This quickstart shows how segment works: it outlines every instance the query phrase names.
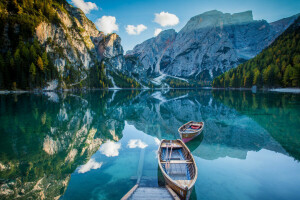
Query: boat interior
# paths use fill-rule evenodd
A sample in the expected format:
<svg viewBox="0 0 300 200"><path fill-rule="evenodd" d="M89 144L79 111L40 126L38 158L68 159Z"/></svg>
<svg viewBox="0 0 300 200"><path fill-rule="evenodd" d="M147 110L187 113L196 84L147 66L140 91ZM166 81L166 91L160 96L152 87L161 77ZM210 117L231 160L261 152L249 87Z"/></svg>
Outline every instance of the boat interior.
<svg viewBox="0 0 300 200"><path fill-rule="evenodd" d="M174 142L167 141L161 144L161 151L160 158L162 166L166 174L172 179L177 182L184 181L186 181L184 185L188 185L190 180L193 180L195 175L195 171L192 159L189 153L178 141Z"/></svg>
<svg viewBox="0 0 300 200"><path fill-rule="evenodd" d="M197 132L198 131L202 128L203 124L198 122L190 122L186 124L180 128L180 131L187 133Z"/></svg>

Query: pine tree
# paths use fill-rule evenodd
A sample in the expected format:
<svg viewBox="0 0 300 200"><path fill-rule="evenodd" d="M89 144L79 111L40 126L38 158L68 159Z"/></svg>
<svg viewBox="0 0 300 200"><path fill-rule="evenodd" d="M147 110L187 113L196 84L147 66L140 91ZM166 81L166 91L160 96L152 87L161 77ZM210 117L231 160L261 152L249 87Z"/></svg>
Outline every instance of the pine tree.
<svg viewBox="0 0 300 200"><path fill-rule="evenodd" d="M253 85L255 85L259 87L261 86L261 74L259 70L257 69L256 68L254 72Z"/></svg>
<svg viewBox="0 0 300 200"><path fill-rule="evenodd" d="M293 64L295 65L300 64L300 55L295 55L293 58Z"/></svg>
<svg viewBox="0 0 300 200"><path fill-rule="evenodd" d="M271 86L274 81L274 73L272 68L270 64L263 72L263 76L264 84L268 86Z"/></svg>
<svg viewBox="0 0 300 200"><path fill-rule="evenodd" d="M283 79L283 82L285 86L291 86L292 84L291 85L293 73L293 69L291 65L288 65L285 71Z"/></svg>
<svg viewBox="0 0 300 200"><path fill-rule="evenodd" d="M23 58L27 58L28 60L29 54L29 50L25 45L21 47L21 54Z"/></svg>
<svg viewBox="0 0 300 200"><path fill-rule="evenodd" d="M224 87L229 87L230 80L229 73L226 73L225 76L224 83Z"/></svg>
<svg viewBox="0 0 300 200"><path fill-rule="evenodd" d="M3 78L4 74L4 61L2 56L1 55L0 53L0 88L4 88L4 76Z"/></svg>
<svg viewBox="0 0 300 200"><path fill-rule="evenodd" d="M230 80L230 85L228 86L233 87L237 87L237 81L236 83L237 80L235 74L233 74Z"/></svg>
<svg viewBox="0 0 300 200"><path fill-rule="evenodd" d="M44 70L44 66L42 58L39 56L37 60L37 65L42 72Z"/></svg>
<svg viewBox="0 0 300 200"><path fill-rule="evenodd" d="M45 51L42 55L42 59L44 68L47 68L49 64L49 62L47 56L47 52Z"/></svg>
<svg viewBox="0 0 300 200"><path fill-rule="evenodd" d="M294 71L292 78L292 85L295 87L300 87L300 64L295 64Z"/></svg>
<svg viewBox="0 0 300 200"><path fill-rule="evenodd" d="M20 49L17 49L14 54L14 59L16 66L22 65L21 64Z"/></svg>
<svg viewBox="0 0 300 200"><path fill-rule="evenodd" d="M36 74L36 67L33 62L30 66L29 71L29 72L31 76L31 80L34 81Z"/></svg>
<svg viewBox="0 0 300 200"><path fill-rule="evenodd" d="M251 71L249 72L247 72L245 77L244 78L244 87L249 88L252 86L253 80L253 76Z"/></svg>
<svg viewBox="0 0 300 200"><path fill-rule="evenodd" d="M31 61L34 62L36 60L37 56L36 50L35 49L33 45L30 46L30 51Z"/></svg>

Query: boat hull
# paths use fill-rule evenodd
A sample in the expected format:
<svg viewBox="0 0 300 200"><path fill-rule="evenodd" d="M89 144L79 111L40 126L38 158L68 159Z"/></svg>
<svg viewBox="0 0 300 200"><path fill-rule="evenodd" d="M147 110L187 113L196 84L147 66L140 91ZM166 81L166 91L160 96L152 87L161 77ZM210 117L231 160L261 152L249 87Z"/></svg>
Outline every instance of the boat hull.
<svg viewBox="0 0 300 200"><path fill-rule="evenodd" d="M182 130L184 126L186 126L191 123L195 123L191 121L192 122L189 122L178 129L180 136L183 142L186 143L192 140L198 136L202 133L204 127L204 123L202 122L197 122L202 126L198 131L187 133L183 131Z"/></svg>
<svg viewBox="0 0 300 200"><path fill-rule="evenodd" d="M192 140L198 136L202 133L202 128L201 130L195 133L191 134L182 133L180 134L181 136L182 141L185 143L186 143Z"/></svg>
<svg viewBox="0 0 300 200"><path fill-rule="evenodd" d="M164 179L166 183L180 198L180 199L187 200L189 199L192 191L194 187L194 185L192 188L188 189L184 189L180 187L179 187L173 183L170 179L163 174Z"/></svg>

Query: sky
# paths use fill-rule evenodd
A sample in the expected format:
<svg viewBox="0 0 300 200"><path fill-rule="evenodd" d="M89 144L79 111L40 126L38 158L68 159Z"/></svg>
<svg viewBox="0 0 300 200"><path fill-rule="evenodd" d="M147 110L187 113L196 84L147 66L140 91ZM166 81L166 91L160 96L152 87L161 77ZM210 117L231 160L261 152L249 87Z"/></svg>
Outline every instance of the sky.
<svg viewBox="0 0 300 200"><path fill-rule="evenodd" d="M76 7L81 8L88 18L95 23L98 30L108 33L117 33L121 38L121 43L124 49L124 54L127 50L131 50L136 45L144 41L153 37L162 30L173 28L178 32L188 21L192 17L207 11L214 10L218 10L227 13L234 13L252 10L254 20L264 20L271 22L300 13L300 0L68 0L69 3Z"/></svg>

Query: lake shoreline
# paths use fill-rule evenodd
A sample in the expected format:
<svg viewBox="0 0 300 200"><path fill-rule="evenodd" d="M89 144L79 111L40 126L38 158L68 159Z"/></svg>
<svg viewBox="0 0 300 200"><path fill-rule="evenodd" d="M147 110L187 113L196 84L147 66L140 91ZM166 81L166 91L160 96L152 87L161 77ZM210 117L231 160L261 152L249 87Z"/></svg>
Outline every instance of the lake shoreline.
<svg viewBox="0 0 300 200"><path fill-rule="evenodd" d="M196 89L205 90L233 90L246 91L250 91L253 89L249 88L220 88L206 87L203 87L199 88L99 88L79 89L69 89L49 90L0 90L0 95L13 94L35 93L55 92L69 92L88 91L111 90L179 90L192 90ZM265 89L261 88L263 89L256 89L259 91L277 92L284 93L294 93L299 94L300 92L300 88L275 88Z"/></svg>
<svg viewBox="0 0 300 200"><path fill-rule="evenodd" d="M275 88L273 89L272 89L267 90L273 92L288 93L295 93L299 94L300 92L300 88Z"/></svg>
<svg viewBox="0 0 300 200"><path fill-rule="evenodd" d="M257 91L269 92L273 92L288 93L295 93L299 94L300 92L300 88L260 88L262 89L257 89ZM252 88L213 88L211 89L218 90L231 90L248 91L252 91Z"/></svg>
<svg viewBox="0 0 300 200"><path fill-rule="evenodd" d="M16 94L33 93L37 93L54 92L70 92L87 91L91 91L114 90L153 90L151 91L160 90L191 90L198 89L207 90L214 89L211 87L205 87L201 88L98 88L80 89L68 89L50 90L0 90L0 95L7 94Z"/></svg>

